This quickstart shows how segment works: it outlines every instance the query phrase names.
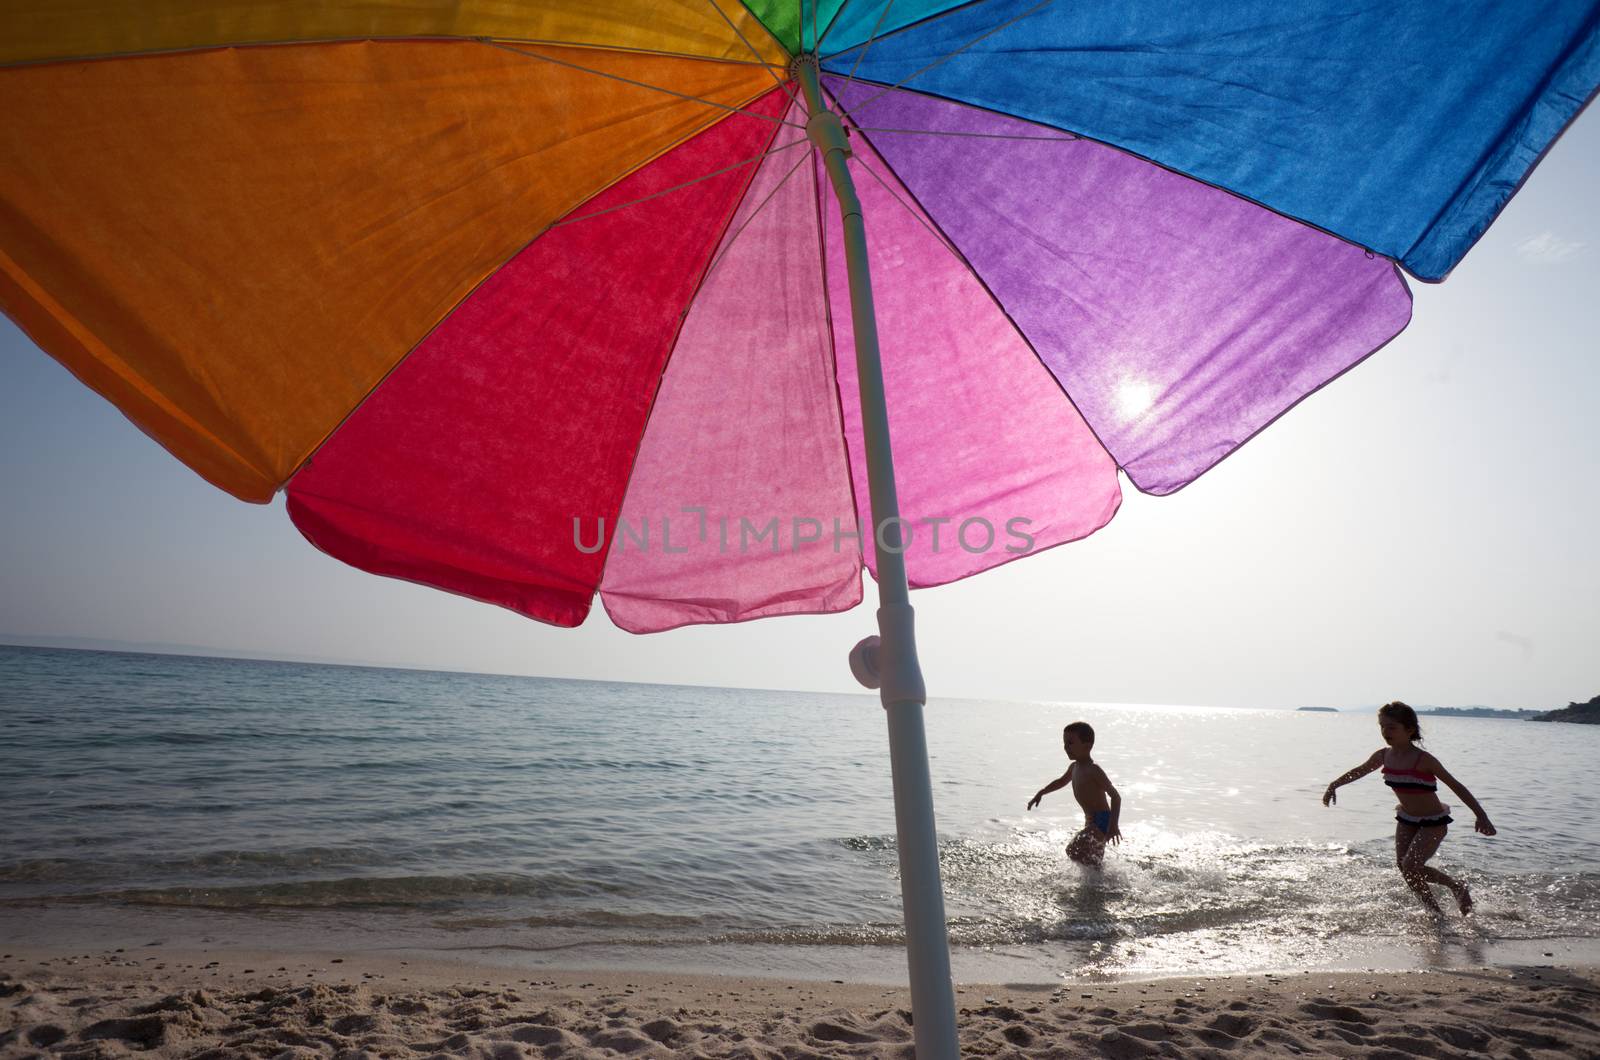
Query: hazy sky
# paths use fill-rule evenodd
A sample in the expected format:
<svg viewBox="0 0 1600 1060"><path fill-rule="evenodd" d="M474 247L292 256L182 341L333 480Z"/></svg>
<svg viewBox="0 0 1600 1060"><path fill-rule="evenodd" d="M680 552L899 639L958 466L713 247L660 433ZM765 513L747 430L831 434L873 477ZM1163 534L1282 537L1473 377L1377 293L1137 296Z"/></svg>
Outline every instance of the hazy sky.
<svg viewBox="0 0 1600 1060"><path fill-rule="evenodd" d="M1600 116L1586 113L1556 146L1491 230L1444 285L1413 284L1416 314L1408 331L1175 497L1145 498L1126 484L1123 511L1098 535L947 587L914 593L923 666L931 696L1275 706L1370 704L1397 697L1421 703L1550 708L1600 692ZM268 656L573 677L852 691L844 653L873 627L874 595L848 615L780 619L638 637L615 630L597 605L584 628L559 631L482 604L355 571L319 553L292 528L281 505L247 506L206 485L0 319L0 640L85 638L197 646Z"/></svg>

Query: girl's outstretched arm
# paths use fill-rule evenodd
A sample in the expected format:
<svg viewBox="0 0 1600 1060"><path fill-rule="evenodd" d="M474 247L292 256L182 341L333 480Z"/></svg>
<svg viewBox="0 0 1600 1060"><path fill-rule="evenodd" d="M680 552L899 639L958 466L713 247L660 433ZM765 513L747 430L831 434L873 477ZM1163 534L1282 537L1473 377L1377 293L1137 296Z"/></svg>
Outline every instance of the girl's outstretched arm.
<svg viewBox="0 0 1600 1060"><path fill-rule="evenodd" d="M1385 752L1381 749L1373 753L1366 762L1353 768L1330 783L1322 797L1324 807L1336 803L1335 789L1352 782L1380 768Z"/></svg>
<svg viewBox="0 0 1600 1060"><path fill-rule="evenodd" d="M1475 830L1487 836L1495 835L1497 831L1480 805L1467 788L1452 776L1430 753L1423 761L1431 761L1431 771L1475 813Z"/></svg>

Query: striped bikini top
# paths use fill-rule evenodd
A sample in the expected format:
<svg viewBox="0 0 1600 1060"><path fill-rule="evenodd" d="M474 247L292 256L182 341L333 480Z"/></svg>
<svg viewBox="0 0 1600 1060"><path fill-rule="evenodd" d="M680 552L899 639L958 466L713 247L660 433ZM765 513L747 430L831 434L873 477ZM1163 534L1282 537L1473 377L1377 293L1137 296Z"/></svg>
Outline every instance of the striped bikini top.
<svg viewBox="0 0 1600 1060"><path fill-rule="evenodd" d="M1412 768L1395 768L1385 762L1382 772L1385 784L1395 789L1437 791L1437 778L1433 773L1423 771L1418 768L1425 752L1419 751Z"/></svg>

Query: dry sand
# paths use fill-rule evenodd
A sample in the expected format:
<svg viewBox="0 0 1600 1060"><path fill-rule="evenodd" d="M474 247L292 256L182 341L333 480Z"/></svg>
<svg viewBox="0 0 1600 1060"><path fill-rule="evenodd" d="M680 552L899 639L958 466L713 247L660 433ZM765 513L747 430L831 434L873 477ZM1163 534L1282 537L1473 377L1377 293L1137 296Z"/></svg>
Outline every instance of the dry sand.
<svg viewBox="0 0 1600 1060"><path fill-rule="evenodd" d="M0 1055L215 1057L733 1057L912 1057L906 991L877 985L650 973L542 973L413 957L154 949L77 953L19 949L0 958ZM1377 1058L1600 1057L1600 970L1539 967L1396 973L1285 974L1046 986L963 986L958 995L963 1052L968 1056L1107 1057L1327 1056Z"/></svg>

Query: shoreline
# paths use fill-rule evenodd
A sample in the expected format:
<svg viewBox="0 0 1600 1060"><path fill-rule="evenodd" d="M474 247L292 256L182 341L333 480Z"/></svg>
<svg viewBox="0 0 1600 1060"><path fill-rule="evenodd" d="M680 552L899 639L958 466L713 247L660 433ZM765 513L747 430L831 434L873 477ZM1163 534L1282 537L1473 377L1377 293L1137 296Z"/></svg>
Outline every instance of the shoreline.
<svg viewBox="0 0 1600 1060"><path fill-rule="evenodd" d="M616 975L704 975L826 983L836 980L892 987L906 982L905 950L899 944L853 945L607 938L590 935L556 937L509 921L456 927L451 915L411 910L344 909L214 910L77 901L12 901L0 903L0 952L35 953L58 958L116 950L130 959L178 953L209 954L207 960L242 954L326 954L350 961L455 961L497 970L499 976L562 976L577 970ZM1436 929L1419 910L1388 937L1317 938L1317 946L1296 956L1273 947L1255 950L1205 938L1137 939L1006 946L952 945L952 970L956 982L1061 986L1126 983L1170 978L1355 973L1383 974L1545 965L1600 969L1600 938L1491 939L1480 936L1473 924L1452 918Z"/></svg>
<svg viewBox="0 0 1600 1060"><path fill-rule="evenodd" d="M0 943L0 1054L120 1055L134 1049L155 1056L288 1055L405 1056L417 1053L504 1057L531 1056L910 1056L909 996L903 985L664 972L527 969L433 956L313 951L100 947L18 947ZM1405 972L1271 973L1052 984L958 984L957 997L963 1051L1027 1056L1208 1057L1223 1049L1236 1055L1394 1056L1397 1052L1438 1057L1600 1055L1600 967L1550 965Z"/></svg>

